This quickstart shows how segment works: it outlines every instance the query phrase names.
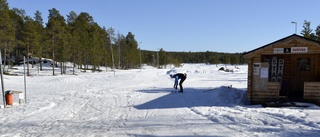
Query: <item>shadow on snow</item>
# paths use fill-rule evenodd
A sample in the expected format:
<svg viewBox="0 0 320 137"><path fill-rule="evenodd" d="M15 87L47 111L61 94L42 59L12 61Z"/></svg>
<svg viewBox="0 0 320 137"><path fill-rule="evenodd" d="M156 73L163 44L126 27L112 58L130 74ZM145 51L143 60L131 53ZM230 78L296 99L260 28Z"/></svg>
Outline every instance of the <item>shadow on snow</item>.
<svg viewBox="0 0 320 137"><path fill-rule="evenodd" d="M180 93L176 92L172 93L172 89L167 88L157 89L138 90L137 92L152 93L163 93L167 92L168 94L165 95L145 103L138 105L134 106L135 108L140 109L155 109L178 108L189 107L210 106L232 106L241 105L245 103L246 91L245 89L240 89L230 88L222 86L222 87L215 88L211 89L205 88L207 89L201 88L186 88L184 89L184 93Z"/></svg>

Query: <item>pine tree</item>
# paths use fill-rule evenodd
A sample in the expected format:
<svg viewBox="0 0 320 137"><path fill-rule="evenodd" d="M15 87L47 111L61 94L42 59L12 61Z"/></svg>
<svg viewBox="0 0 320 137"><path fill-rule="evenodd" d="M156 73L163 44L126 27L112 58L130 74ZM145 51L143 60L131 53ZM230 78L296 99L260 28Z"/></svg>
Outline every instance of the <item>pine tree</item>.
<svg viewBox="0 0 320 137"><path fill-rule="evenodd" d="M39 65L40 63L39 68L40 66L39 70L42 71L42 63L43 51L44 39L43 37L44 33L43 20L41 16L41 12L37 10L35 13L34 22L34 26L36 31L36 35L38 43L37 42L35 46L34 44L34 55L39 58Z"/></svg>
<svg viewBox="0 0 320 137"><path fill-rule="evenodd" d="M61 50L66 44L65 42L64 36L66 29L66 25L64 17L60 15L59 11L54 8L49 10L49 19L46 27L47 39L49 42L51 48L52 62L53 71L53 75L55 75L55 71L54 70L56 65L55 62L55 54L56 50L59 51L58 54L62 55ZM61 56L60 58L57 59L61 59ZM59 57L58 55L57 57Z"/></svg>
<svg viewBox="0 0 320 137"><path fill-rule="evenodd" d="M21 62L23 53L26 57L25 50L26 50L24 44L23 46L22 37L22 32L26 15L25 11L22 9L12 8L14 9L10 10L10 16L12 23L13 29L14 27L15 38L14 42L11 44L13 44L12 47L17 50L16 52L12 52L11 54L13 53L13 56L17 57L16 60Z"/></svg>
<svg viewBox="0 0 320 137"><path fill-rule="evenodd" d="M126 65L126 68L138 68L139 64L139 57L138 44L134 37L134 35L130 32L129 31L126 37L126 45L124 51L125 49L124 53L125 52L124 56L126 61L124 65Z"/></svg>
<svg viewBox="0 0 320 137"><path fill-rule="evenodd" d="M118 68L122 68L121 67L122 62L121 64L122 60L121 62L122 58L121 56L122 56L121 52L122 54L121 50L122 52L121 47L124 45L123 42L125 38L123 35L118 32L117 37L117 43L118 49L117 47L118 53Z"/></svg>
<svg viewBox="0 0 320 137"><path fill-rule="evenodd" d="M108 64L112 64L111 53L111 48L110 50L111 46L110 48L111 44L110 39L108 32L108 31L104 26L101 30L100 34L102 35L100 36L103 42L103 51L102 55L103 54L102 63L102 65L103 63L106 68L106 72L107 70Z"/></svg>
<svg viewBox="0 0 320 137"><path fill-rule="evenodd" d="M159 51L159 65L161 65L158 67L162 68L160 67L161 66L164 66L167 64L167 57L165 52L162 47Z"/></svg>
<svg viewBox="0 0 320 137"><path fill-rule="evenodd" d="M77 61L77 65L78 63L80 66L81 69L83 64L85 68L84 68L86 72L86 69L88 69L88 55L89 55L88 51L90 50L90 46L89 31L93 22L93 18L87 13L84 12L80 13L75 22L75 33L77 33L77 43L79 44L77 47L77 54L78 56L76 57Z"/></svg>
<svg viewBox="0 0 320 137"><path fill-rule="evenodd" d="M73 75L75 74L75 70L77 59L76 61L77 55L79 56L78 52L76 51L80 51L76 49L78 49L78 45L79 45L81 44L78 44L79 39L79 36L77 32L76 31L76 23L75 23L77 19L78 15L77 16L76 12L72 11L67 16L67 20L68 30L70 34L70 38L71 36L69 43L70 45L73 63Z"/></svg>
<svg viewBox="0 0 320 137"><path fill-rule="evenodd" d="M109 45L109 48L106 49L110 49L112 65L112 69L115 69L115 62L114 49L113 45L114 45L116 38L115 40L115 35L114 31L115 32L114 28L110 27L107 31L108 35L108 40L109 38L110 43L106 44Z"/></svg>
<svg viewBox="0 0 320 137"><path fill-rule="evenodd" d="M15 29L14 29L12 21L9 14L9 9L8 4L6 0L0 0L0 49L4 49L3 50L2 52L5 54L1 54L4 56L4 62L6 62L7 53L13 50L15 39Z"/></svg>
<svg viewBox="0 0 320 137"><path fill-rule="evenodd" d="M24 28L23 26L22 35L23 44L24 44L26 48L27 62L27 73L28 77L30 75L29 70L29 65L30 61L29 60L32 55L32 53L34 46L39 45L39 36L36 31L36 28L34 20L30 17L28 15L25 19Z"/></svg>
<svg viewBox="0 0 320 137"><path fill-rule="evenodd" d="M316 40L320 41L320 25L318 25L315 31Z"/></svg>
<svg viewBox="0 0 320 137"><path fill-rule="evenodd" d="M89 56L92 64L93 66L93 71L96 71L99 66L102 59L103 54L103 50L104 44L103 40L100 34L101 31L100 30L101 28L97 25L99 24L93 23L93 25L91 27L89 34L91 47L89 52Z"/></svg>
<svg viewBox="0 0 320 137"><path fill-rule="evenodd" d="M305 20L304 22L303 29L300 34L307 38L311 38L312 36L312 31L313 31L310 27L310 25L311 23Z"/></svg>

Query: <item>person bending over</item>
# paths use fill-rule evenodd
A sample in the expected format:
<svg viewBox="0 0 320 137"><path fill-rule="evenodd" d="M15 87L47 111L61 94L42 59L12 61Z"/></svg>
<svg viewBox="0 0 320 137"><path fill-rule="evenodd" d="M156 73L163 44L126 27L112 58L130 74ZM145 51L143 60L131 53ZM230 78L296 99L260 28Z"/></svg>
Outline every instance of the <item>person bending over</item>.
<svg viewBox="0 0 320 137"><path fill-rule="evenodd" d="M170 76L171 78L175 78L174 87L176 90L177 88L177 87L179 79L180 79L179 85L180 89L179 93L180 92L183 93L183 88L182 84L185 80L187 78L187 74L185 73L178 73L173 75L172 73Z"/></svg>

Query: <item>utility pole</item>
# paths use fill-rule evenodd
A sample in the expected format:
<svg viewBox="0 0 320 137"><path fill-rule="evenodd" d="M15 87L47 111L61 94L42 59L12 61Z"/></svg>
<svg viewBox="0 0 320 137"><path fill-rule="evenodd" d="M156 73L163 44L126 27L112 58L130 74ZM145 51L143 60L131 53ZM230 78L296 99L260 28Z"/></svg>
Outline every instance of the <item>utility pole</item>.
<svg viewBox="0 0 320 137"><path fill-rule="evenodd" d="M139 48L139 52L140 60L140 72L142 68L141 63L141 47L140 46L142 42L139 42L139 46L138 44Z"/></svg>
<svg viewBox="0 0 320 137"><path fill-rule="evenodd" d="M2 57L1 53L1 49L0 51L0 68L1 82L2 91L3 99L4 108L6 108L6 106L5 93L4 89L3 74L2 62L2 58L1 55Z"/></svg>
<svg viewBox="0 0 320 137"><path fill-rule="evenodd" d="M120 38L118 34L118 40L119 52L119 56L118 61L119 59L118 63L118 67L120 70L121 66L121 62L120 64L121 58L121 46L120 41L121 43Z"/></svg>
<svg viewBox="0 0 320 137"><path fill-rule="evenodd" d="M24 89L25 97L24 95L25 103L27 103L27 99L26 90L26 76L25 65L26 67L25 59L25 55L24 58L24 66L23 64L24 72Z"/></svg>
<svg viewBox="0 0 320 137"><path fill-rule="evenodd" d="M112 42L111 43L111 47L110 45L111 49L111 53L112 57L113 67L114 77L115 75L115 70L114 57L113 53Z"/></svg>
<svg viewBox="0 0 320 137"><path fill-rule="evenodd" d="M157 53L157 67L159 70L159 50Z"/></svg>
<svg viewBox="0 0 320 137"><path fill-rule="evenodd" d="M295 24L295 34L297 34L297 22L292 21L292 22L290 23Z"/></svg>

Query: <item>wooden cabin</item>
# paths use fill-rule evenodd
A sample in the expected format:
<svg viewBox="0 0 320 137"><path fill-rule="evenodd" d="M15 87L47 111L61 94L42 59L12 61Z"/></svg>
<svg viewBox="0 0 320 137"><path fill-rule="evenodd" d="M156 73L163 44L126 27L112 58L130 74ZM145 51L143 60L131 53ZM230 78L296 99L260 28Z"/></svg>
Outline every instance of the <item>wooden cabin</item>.
<svg viewBox="0 0 320 137"><path fill-rule="evenodd" d="M248 91L247 97L251 104L258 104L276 100L285 99L293 101L305 101L320 104L320 42L294 34L266 45L253 50L245 54L244 56L248 61Z"/></svg>

